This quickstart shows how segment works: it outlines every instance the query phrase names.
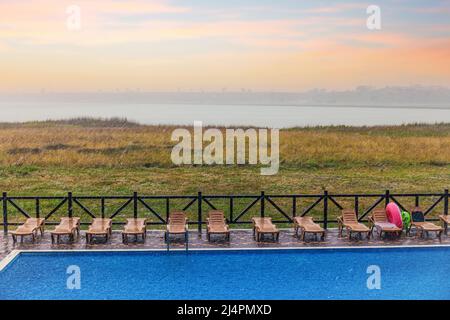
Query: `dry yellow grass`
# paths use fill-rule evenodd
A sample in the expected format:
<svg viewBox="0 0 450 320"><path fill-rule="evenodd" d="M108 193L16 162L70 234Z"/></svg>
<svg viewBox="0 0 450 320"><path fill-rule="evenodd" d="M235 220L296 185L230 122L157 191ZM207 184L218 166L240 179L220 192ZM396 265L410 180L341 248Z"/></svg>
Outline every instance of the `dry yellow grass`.
<svg viewBox="0 0 450 320"><path fill-rule="evenodd" d="M117 167L171 167L170 154L174 143L169 138L174 128L166 126L140 126L128 128L86 127L67 125L36 126L26 125L0 127L0 165L5 166L27 165L48 166L94 167L98 166ZM285 166L325 167L347 165L363 165L376 166L392 164L399 165L432 164L444 166L450 164L450 126L443 125L439 131L432 135L423 134L421 126L400 127L395 130L391 128L374 130L370 128L362 128L358 130L329 129L292 129L280 132L280 161Z"/></svg>

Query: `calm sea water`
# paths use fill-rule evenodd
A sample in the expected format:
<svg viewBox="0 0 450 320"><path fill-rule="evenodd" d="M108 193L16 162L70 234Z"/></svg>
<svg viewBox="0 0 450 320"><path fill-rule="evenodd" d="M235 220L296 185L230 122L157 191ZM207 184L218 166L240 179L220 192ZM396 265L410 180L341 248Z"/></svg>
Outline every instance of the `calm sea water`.
<svg viewBox="0 0 450 320"><path fill-rule="evenodd" d="M0 273L0 299L195 299L450 299L449 263L450 248L433 248L314 250L212 251L172 252L111 252L23 253ZM67 289L68 266L77 266L79 270L80 290ZM368 280L373 273L373 266L377 266L378 287L367 286Z"/></svg>
<svg viewBox="0 0 450 320"><path fill-rule="evenodd" d="M298 126L331 125L395 125L409 123L423 123L450 122L450 109L387 108L369 107L360 108L356 107L331 107L279 106L231 105L209 105L143 104L102 104L80 103L10 103L0 102L0 122L16 122L53 119L63 119L77 117L123 117L145 124L163 124L192 125L194 121L201 121L206 125L248 125L264 127L275 127L282 128Z"/></svg>

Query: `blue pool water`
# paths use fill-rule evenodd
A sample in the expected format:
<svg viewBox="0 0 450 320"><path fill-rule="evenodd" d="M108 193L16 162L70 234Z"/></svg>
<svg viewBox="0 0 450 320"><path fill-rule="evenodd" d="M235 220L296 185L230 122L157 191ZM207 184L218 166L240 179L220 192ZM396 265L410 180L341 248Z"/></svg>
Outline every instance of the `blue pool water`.
<svg viewBox="0 0 450 320"><path fill-rule="evenodd" d="M347 249L212 251L168 252L79 252L22 253L0 273L0 299L450 299L450 248L433 248ZM368 290L367 283L368 276L367 268L372 265L379 266L381 274L381 289ZM80 267L80 289L67 290L67 268L72 265Z"/></svg>

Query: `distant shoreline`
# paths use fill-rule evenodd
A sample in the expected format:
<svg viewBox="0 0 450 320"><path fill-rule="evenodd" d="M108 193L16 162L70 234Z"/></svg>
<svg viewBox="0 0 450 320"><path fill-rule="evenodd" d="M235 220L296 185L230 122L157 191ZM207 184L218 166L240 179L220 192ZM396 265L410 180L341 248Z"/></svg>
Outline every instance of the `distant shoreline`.
<svg viewBox="0 0 450 320"><path fill-rule="evenodd" d="M192 125L158 124L145 124L123 118L103 118L82 117L78 118L58 119L51 119L39 121L9 122L0 122L0 129L4 128L21 127L42 127L65 126L70 126L92 128L98 127L99 128L156 128L160 127L169 128L180 128L178 127L192 128ZM396 129L401 128L426 127L431 128L440 126L445 127L450 126L450 121L444 122L428 123L412 123L393 125L326 125L304 126L297 126L284 128L281 130L289 130L300 129L309 130L318 129L329 130L374 129L378 130L383 129L395 128ZM203 128L213 127L222 128L234 128L239 127L234 125L229 126L217 125L207 125ZM242 125L241 128L256 128L256 126Z"/></svg>
<svg viewBox="0 0 450 320"><path fill-rule="evenodd" d="M216 102L212 103L208 102L140 102L137 101L127 102L95 101L43 101L37 103L42 104L58 104L62 103L85 104L92 104L92 103L104 105L115 103L113 104L133 105L145 105L149 107L156 106L178 106L182 105L189 106L209 106L213 107L218 106L244 106L255 107L255 106L280 108L285 107L291 107L306 108L310 107L329 108L340 108L373 109L392 109L437 110L450 110L450 104L446 105L410 105L402 104L396 105L394 104L390 105L376 104L378 105L360 104L310 104L288 103L235 103L224 103ZM33 101L4 101L0 100L0 107L3 105L8 105L9 103L20 104L33 104Z"/></svg>

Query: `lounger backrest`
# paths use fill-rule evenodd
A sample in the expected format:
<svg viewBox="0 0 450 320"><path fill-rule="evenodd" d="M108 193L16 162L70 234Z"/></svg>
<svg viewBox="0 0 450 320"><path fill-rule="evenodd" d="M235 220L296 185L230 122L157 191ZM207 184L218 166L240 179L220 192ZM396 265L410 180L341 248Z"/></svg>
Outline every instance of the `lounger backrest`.
<svg viewBox="0 0 450 320"><path fill-rule="evenodd" d="M170 213L169 218L169 224L185 224L186 222L186 215L184 212L180 211L178 212L174 212Z"/></svg>
<svg viewBox="0 0 450 320"><path fill-rule="evenodd" d="M44 219L42 218L27 218L27 219L24 224L24 226L31 227L37 227L41 225L44 221Z"/></svg>
<svg viewBox="0 0 450 320"><path fill-rule="evenodd" d="M344 222L347 223L357 223L358 221L356 216L356 212L354 210L348 209L346 209L342 211L342 217Z"/></svg>
<svg viewBox="0 0 450 320"><path fill-rule="evenodd" d="M68 222L74 223L78 223L80 222L80 218L78 217L71 217L73 218L67 217L62 217L61 220L62 223L70 223Z"/></svg>
<svg viewBox="0 0 450 320"><path fill-rule="evenodd" d="M272 219L269 217L263 217L265 218L259 217L255 217L257 218L253 218L253 222L254 221L256 225L264 225L262 224L268 225L272 225L273 223L272 224Z"/></svg>
<svg viewBox="0 0 450 320"><path fill-rule="evenodd" d="M315 223L312 217L297 217L296 219L299 223L304 224L315 224Z"/></svg>
<svg viewBox="0 0 450 320"><path fill-rule="evenodd" d="M127 219L127 224L130 226L145 226L146 224L146 219L144 218L130 218L132 219Z"/></svg>
<svg viewBox="0 0 450 320"><path fill-rule="evenodd" d="M210 223L224 223L224 219L225 220L223 211L216 210L214 211L210 211L208 214L208 218Z"/></svg>
<svg viewBox="0 0 450 320"><path fill-rule="evenodd" d="M425 216L421 208L419 207L415 207L415 208L411 210L411 220L414 222L424 222L425 220Z"/></svg>
<svg viewBox="0 0 450 320"><path fill-rule="evenodd" d="M94 218L92 224L95 225L102 225L107 224L107 225L111 226L112 222L112 220L108 218Z"/></svg>
<svg viewBox="0 0 450 320"><path fill-rule="evenodd" d="M375 222L388 222L388 221L385 210L383 209L378 209L373 211L372 216Z"/></svg>
<svg viewBox="0 0 450 320"><path fill-rule="evenodd" d="M69 227L74 226L78 226L80 222L80 218L77 217L73 218L68 217L65 217L61 218L60 226L64 226Z"/></svg>

